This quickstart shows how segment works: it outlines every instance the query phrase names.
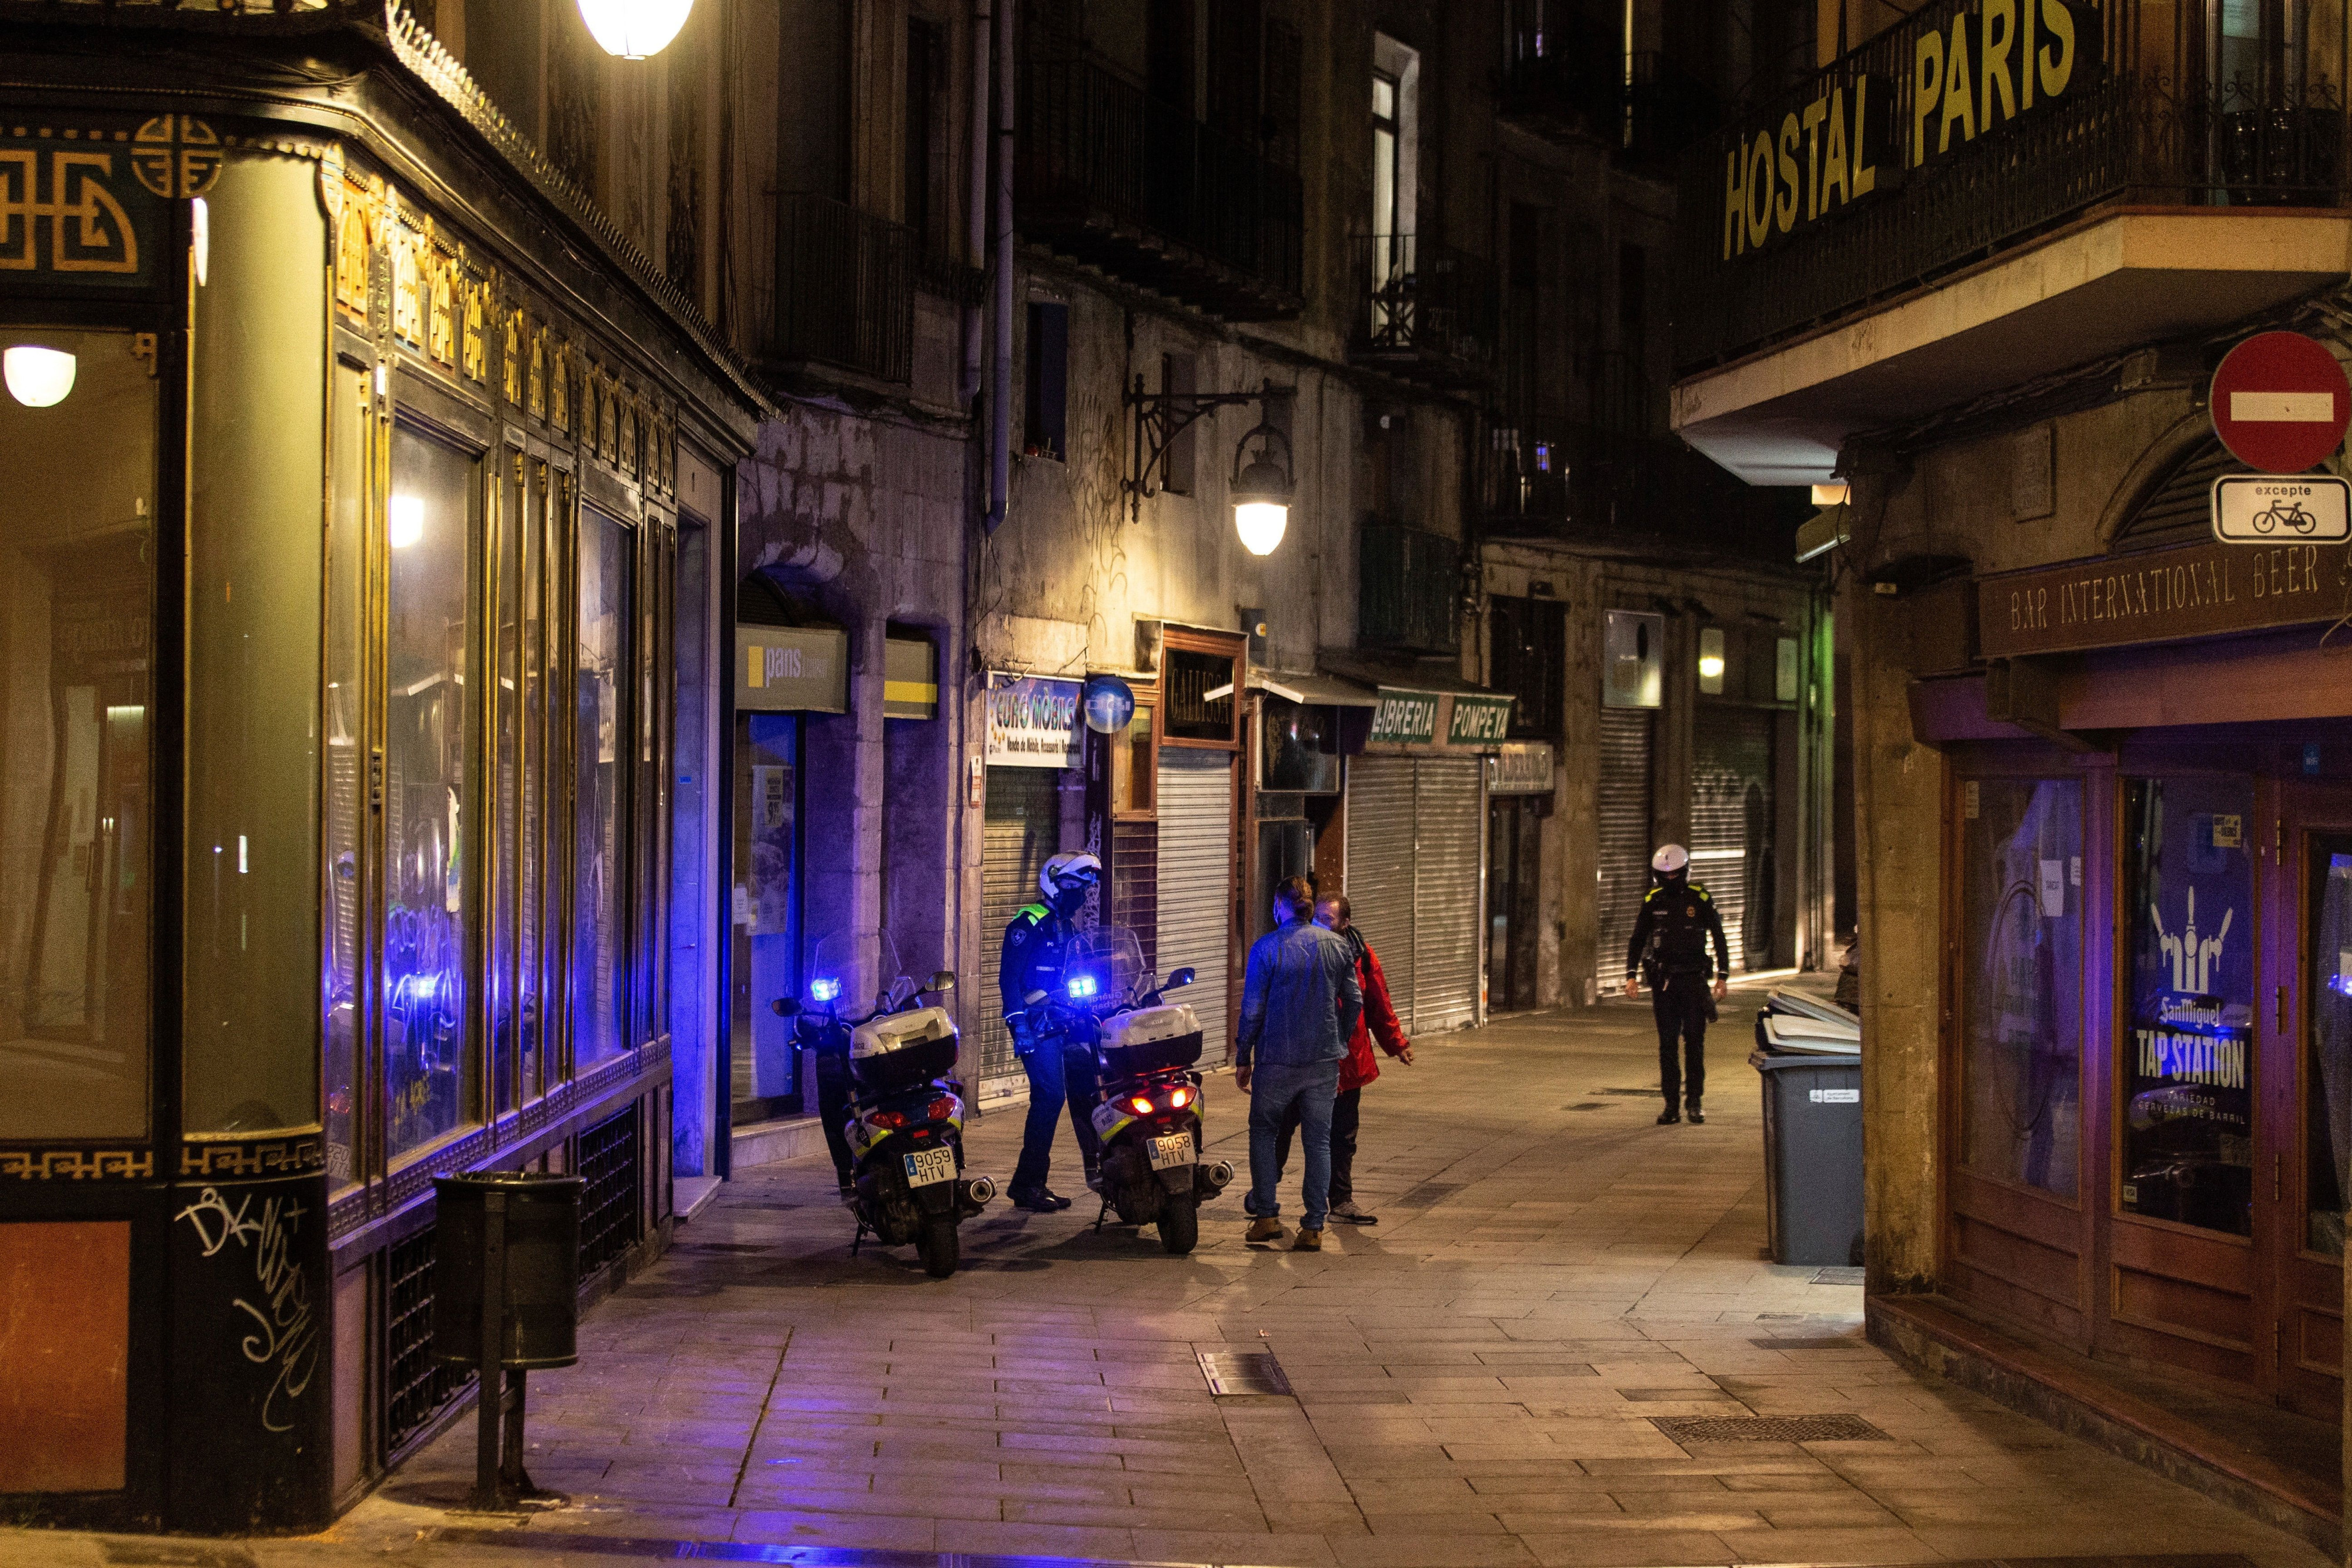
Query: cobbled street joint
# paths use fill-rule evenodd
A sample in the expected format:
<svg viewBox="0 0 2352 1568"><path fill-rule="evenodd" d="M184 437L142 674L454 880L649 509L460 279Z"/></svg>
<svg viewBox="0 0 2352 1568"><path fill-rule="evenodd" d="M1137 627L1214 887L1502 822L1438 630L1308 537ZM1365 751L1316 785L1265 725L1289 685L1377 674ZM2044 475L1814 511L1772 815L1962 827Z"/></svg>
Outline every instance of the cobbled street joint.
<svg viewBox="0 0 2352 1568"><path fill-rule="evenodd" d="M688 307L406 17L365 5L191 10L70 5L0 6L10 68L0 99L0 1504L15 1519L218 1531L315 1529L449 1416L467 1385L429 1361L436 1175L484 1166L563 1170L583 1176L583 1273L621 1266L668 1223L667 887L674 559L680 528L729 528L724 486L763 407Z"/></svg>

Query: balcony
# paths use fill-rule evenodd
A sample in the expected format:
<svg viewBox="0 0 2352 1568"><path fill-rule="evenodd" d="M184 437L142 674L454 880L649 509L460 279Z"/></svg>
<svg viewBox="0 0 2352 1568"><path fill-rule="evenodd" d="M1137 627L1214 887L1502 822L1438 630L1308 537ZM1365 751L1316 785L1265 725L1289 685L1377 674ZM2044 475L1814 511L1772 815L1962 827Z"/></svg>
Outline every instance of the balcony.
<svg viewBox="0 0 2352 1568"><path fill-rule="evenodd" d="M1449 537L1369 518L1362 528L1359 598L1359 643L1360 647L1444 655L1458 651L1457 610L1463 586L1459 543Z"/></svg>
<svg viewBox="0 0 2352 1568"><path fill-rule="evenodd" d="M818 364L890 384L910 380L918 247L913 231L820 195L798 192L779 197L774 332L769 358L787 365Z"/></svg>
<svg viewBox="0 0 2352 1568"><path fill-rule="evenodd" d="M1703 217L1686 227L1677 296L1675 429L1751 482L1790 484L1826 479L1843 440L2030 379L2167 339L2208 334L2341 278L2352 223L2347 214L2343 5L2327 0L2328 20L2273 39L2230 37L2200 0L2098 7L2042 0L2036 37L2003 36L2007 10L1937 0L1824 69L1792 97L1700 143L1683 166L1682 211Z"/></svg>
<svg viewBox="0 0 2352 1568"><path fill-rule="evenodd" d="M1015 161L1016 224L1024 237L1102 268L1108 274L1233 321L1294 318L1302 308L1303 187L1298 175L1092 64L1076 60L1031 58L1024 63Z"/></svg>
<svg viewBox="0 0 2352 1568"><path fill-rule="evenodd" d="M1458 389L1483 387L1494 379L1497 349L1498 297L1493 264L1413 235L1357 235L1352 241L1358 310L1349 351L1351 361L1432 386Z"/></svg>
<svg viewBox="0 0 2352 1568"><path fill-rule="evenodd" d="M1674 165L1693 143L1720 124L1722 110L1713 92L1696 78L1674 69L1658 50L1624 51L1620 29L1573 15L1557 0L1516 0L1509 9L1500 96L1502 116L1554 142L1608 147L1621 166L1660 178L1672 178Z"/></svg>
<svg viewBox="0 0 2352 1568"><path fill-rule="evenodd" d="M1569 542L1654 554L1661 549L1706 550L1717 556L1785 561L1785 542L1809 509L1798 503L1802 493L1746 486L1673 436L1536 418L1499 432L1486 536L1496 540Z"/></svg>

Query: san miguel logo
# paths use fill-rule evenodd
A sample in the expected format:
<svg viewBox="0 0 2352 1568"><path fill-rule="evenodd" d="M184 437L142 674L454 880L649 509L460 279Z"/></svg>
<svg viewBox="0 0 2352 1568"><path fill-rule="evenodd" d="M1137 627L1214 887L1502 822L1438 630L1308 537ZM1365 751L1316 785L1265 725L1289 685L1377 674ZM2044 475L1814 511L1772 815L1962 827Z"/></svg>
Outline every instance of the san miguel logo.
<svg viewBox="0 0 2352 1568"><path fill-rule="evenodd" d="M2095 74L2087 68L2097 47L2097 15L2080 0L1976 0L1950 11L1948 23L1922 18L1864 47L1815 78L1816 98L1790 110L1776 126L1767 122L1726 152L1721 259L1753 251L1885 189L2011 121L2062 100Z"/></svg>

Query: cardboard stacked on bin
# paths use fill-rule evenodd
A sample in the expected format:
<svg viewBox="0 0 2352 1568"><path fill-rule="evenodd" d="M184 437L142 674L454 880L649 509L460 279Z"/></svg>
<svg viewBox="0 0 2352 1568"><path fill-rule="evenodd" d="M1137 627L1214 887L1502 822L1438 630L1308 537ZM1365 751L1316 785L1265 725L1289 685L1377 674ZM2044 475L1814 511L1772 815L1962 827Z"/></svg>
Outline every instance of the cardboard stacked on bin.
<svg viewBox="0 0 2352 1568"><path fill-rule="evenodd" d="M1832 1057L1858 1057L1861 1051L1861 1020L1857 1015L1836 1004L1780 988L1769 994L1766 1007L1757 1016L1757 1044L1765 1052L1802 1054Z"/></svg>

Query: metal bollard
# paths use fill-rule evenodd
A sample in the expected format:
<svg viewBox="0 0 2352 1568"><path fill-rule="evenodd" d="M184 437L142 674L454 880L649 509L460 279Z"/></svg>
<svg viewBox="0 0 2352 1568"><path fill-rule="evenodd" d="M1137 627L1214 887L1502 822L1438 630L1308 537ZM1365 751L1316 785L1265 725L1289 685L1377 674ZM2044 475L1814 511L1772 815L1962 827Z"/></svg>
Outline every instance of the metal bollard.
<svg viewBox="0 0 2352 1568"><path fill-rule="evenodd" d="M547 1507L563 1500L533 1485L522 1464L527 1370L576 1363L579 1211L583 1184L580 1177L513 1172L483 1172L436 1179L439 1227L432 1344L436 1361L474 1365L478 1374L478 1469L472 1508L508 1512L526 1504Z"/></svg>

